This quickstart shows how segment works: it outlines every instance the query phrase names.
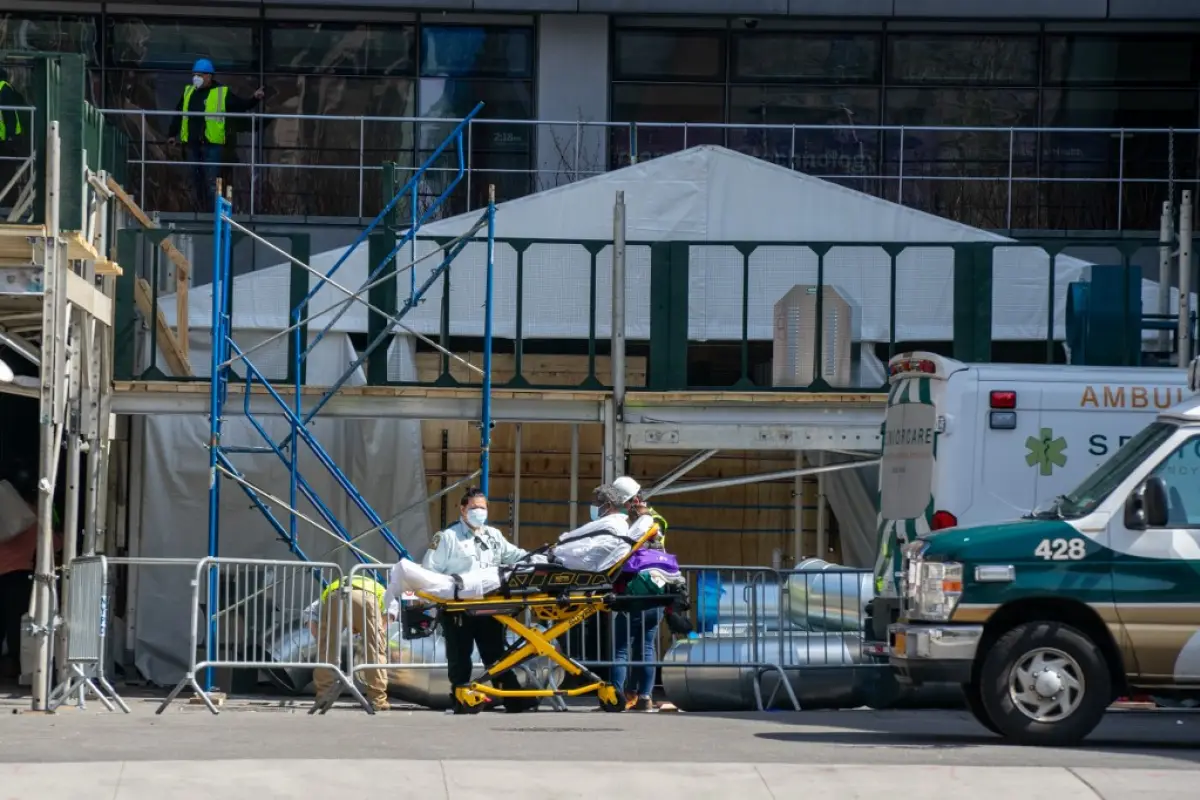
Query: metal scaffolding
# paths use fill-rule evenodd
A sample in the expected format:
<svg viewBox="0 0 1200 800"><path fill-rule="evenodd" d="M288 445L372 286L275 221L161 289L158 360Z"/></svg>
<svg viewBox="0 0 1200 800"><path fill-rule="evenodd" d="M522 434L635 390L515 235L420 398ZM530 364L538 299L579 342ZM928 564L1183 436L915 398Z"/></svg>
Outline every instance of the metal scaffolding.
<svg viewBox="0 0 1200 800"><path fill-rule="evenodd" d="M27 631L36 641L37 660L32 679L32 708L47 711L52 694L54 652L65 653L66 631L57 618L70 590L69 565L78 552L78 535L82 527L84 555L104 547L109 446L112 435L112 332L115 279L122 269L106 258L112 212L106 174L84 166L81 178L85 200L82 231L65 231L59 221L64 192L78 185L71 176L62 175L63 154L58 121L49 124L40 160L45 171L44 224L17 223L0 226L0 265L19 280L9 280L0 295L0 341L37 370L38 378L15 375L0 385L1 392L35 399L39 402L38 529L35 574ZM56 517L54 509L64 443L66 456L63 498L61 593L57 587L55 560ZM65 668L60 670L59 681L67 681ZM27 207L31 200L23 194L21 204Z"/></svg>
<svg viewBox="0 0 1200 800"><path fill-rule="evenodd" d="M223 481L232 480L261 512L280 539L298 559L310 560L298 542L298 526L303 521L334 537L362 563L377 562L354 543L368 535L378 532L399 558L409 554L385 521L362 495L308 427L374 353L383 352L397 329L409 330L401 319L419 304L461 251L485 228L488 252L485 337L481 413L480 471L486 492L491 427L490 388L492 279L494 267L495 194L486 210L464 235L399 269L393 265L398 254L416 238L423 224L434 216L465 174L464 134L468 123L482 108L482 103L465 118L326 271L319 270L290 255L234 219L232 200L218 189L214 211L214 258L210 400L208 556L220 555L220 500ZM234 341L231 307L232 269L232 234L234 229L278 253L316 278L301 301L292 308L289 327L252 347L243 348ZM384 227L400 201L411 196L429 169L452 147L460 169L428 207L414 213L409 227L356 290L335 281L336 273L376 230ZM336 380L306 407L302 395L306 360L355 301L386 318L386 324ZM372 528L355 535L320 496L300 468L300 450L307 450L369 521ZM288 497L278 498L253 485L234 464L239 454L274 454L285 466L289 475ZM290 336L292 340L291 398L286 398L254 364L251 355L266 344ZM261 446L235 447L221 443L231 383L243 383L242 413L262 438ZM414 270L411 293L397 314L388 314L366 300L368 291L409 269ZM259 418L266 413L282 414L291 432L279 442L270 435ZM346 296L328 308L310 312L309 303L327 284ZM432 256L441 258L422 282L415 281L415 267ZM210 573L209 608L217 608L216 571ZM270 409L256 409L250 399L259 391L268 396ZM297 509L301 497L311 504L320 520L312 519ZM216 639L216 614L210 614L209 656ZM272 510L273 505L287 510L287 521L281 521ZM310 332L309 323L326 320L316 334ZM422 338L440 350L441 346Z"/></svg>

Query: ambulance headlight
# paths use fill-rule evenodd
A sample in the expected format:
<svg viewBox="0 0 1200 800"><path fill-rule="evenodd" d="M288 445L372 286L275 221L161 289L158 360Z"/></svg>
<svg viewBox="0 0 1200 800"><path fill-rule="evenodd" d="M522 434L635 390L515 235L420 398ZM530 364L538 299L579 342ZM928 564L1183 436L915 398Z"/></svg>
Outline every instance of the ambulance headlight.
<svg viewBox="0 0 1200 800"><path fill-rule="evenodd" d="M913 619L938 622L949 621L962 595L963 587L963 568L961 564L953 562L932 562L918 561L912 565L908 587L908 592L911 604L908 616Z"/></svg>

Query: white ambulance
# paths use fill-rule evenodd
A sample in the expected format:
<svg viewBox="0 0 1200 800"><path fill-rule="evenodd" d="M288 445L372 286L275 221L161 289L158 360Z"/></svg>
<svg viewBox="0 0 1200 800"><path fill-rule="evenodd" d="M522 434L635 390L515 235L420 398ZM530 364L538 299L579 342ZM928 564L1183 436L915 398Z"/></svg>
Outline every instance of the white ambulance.
<svg viewBox="0 0 1200 800"><path fill-rule="evenodd" d="M876 642L886 641L886 626L898 616L897 587L903 546L922 534L946 528L990 523L1019 518L1076 486L1128 440L1187 395L1187 370L1162 368L1118 368L1047 365L964 364L929 352L900 353L889 362L889 393L880 476L879 552L875 572L876 593L866 634Z"/></svg>

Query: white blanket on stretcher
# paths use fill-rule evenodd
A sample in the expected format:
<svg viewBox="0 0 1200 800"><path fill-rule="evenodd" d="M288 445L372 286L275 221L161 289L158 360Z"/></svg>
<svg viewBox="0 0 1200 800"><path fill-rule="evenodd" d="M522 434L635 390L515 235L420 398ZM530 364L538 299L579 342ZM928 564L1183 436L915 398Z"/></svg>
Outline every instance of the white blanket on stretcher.
<svg viewBox="0 0 1200 800"><path fill-rule="evenodd" d="M570 569L593 571L609 570L631 551L630 527L624 514L614 514L599 519L562 535L552 552L558 562ZM404 592L421 592L440 599L452 600L456 598L454 577L429 570L411 560L403 559L392 568L387 595L398 598ZM501 586L500 567L490 567L462 573L459 577L462 582L457 594L457 599L477 599L496 591ZM547 560L542 555L529 558L530 563L543 563Z"/></svg>

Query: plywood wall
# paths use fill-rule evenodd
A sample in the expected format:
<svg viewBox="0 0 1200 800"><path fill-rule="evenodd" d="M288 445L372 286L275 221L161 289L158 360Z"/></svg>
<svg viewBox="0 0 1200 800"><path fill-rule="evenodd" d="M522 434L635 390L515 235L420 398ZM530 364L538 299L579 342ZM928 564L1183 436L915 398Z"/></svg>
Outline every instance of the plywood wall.
<svg viewBox="0 0 1200 800"><path fill-rule="evenodd" d="M655 506L670 522L669 548L683 563L711 565L771 565L775 549L780 551L789 565L794 535L793 480L666 496ZM571 425L527 423L521 426L519 544L530 548L550 541L569 528L571 480ZM456 481L479 467L479 427L468 422L424 421L425 467L430 494ZM512 531L517 424L498 424L492 433L490 481L491 519L511 538ZM685 482L787 470L795 466L794 453L721 452L688 474ZM587 356L525 356L522 372L532 384L578 386L587 375ZM591 490L600 483L602 472L602 426L579 425L579 525L587 520ZM629 473L645 485L655 483L691 453L632 453ZM803 482L804 556L816 555L816 481L811 478ZM433 380L441 369L438 355L418 355L419 379ZM492 373L499 383L512 374L512 356L496 355ZM627 379L634 385L644 378L645 358L629 358ZM461 490L446 498L447 521L455 521ZM830 561L838 561L836 523L830 513ZM430 505L430 529L440 529L442 508L436 501ZM597 357L597 374L608 375L608 357ZM461 381L470 370L457 363L451 370ZM481 363L477 353L468 357L472 363Z"/></svg>

